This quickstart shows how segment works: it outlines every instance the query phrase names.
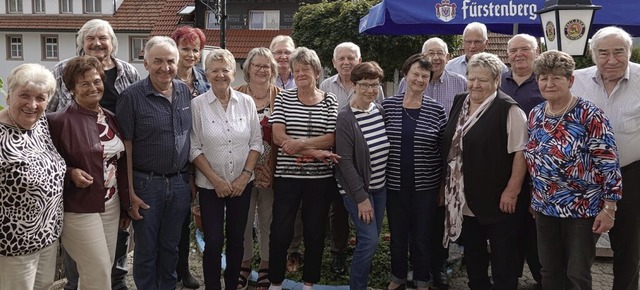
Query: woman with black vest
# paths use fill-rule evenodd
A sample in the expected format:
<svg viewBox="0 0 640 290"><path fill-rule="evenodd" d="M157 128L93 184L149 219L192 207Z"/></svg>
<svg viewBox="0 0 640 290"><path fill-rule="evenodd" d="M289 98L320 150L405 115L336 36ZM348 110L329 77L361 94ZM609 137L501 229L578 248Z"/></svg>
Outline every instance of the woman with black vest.
<svg viewBox="0 0 640 290"><path fill-rule="evenodd" d="M431 236L434 226L434 219L438 203L438 196L443 170L441 159L442 134L446 123L446 117L444 107L424 93L433 73L433 66L426 56L417 53L407 59L401 68L408 86L404 94L388 98L383 101L387 134L390 144L387 172L387 212L391 238L391 282L387 289L405 289L408 270L408 252L410 251L411 263L413 270L413 278L418 289L428 289L428 283L431 279Z"/></svg>
<svg viewBox="0 0 640 290"><path fill-rule="evenodd" d="M526 116L514 100L498 89L500 85L502 63L497 56L487 53L480 53L473 56L468 63L467 84L468 92L456 96L450 113L450 117L443 138L443 154L446 170L444 195L446 210L444 245L459 240L463 240L465 257L470 289L489 290L487 289L508 290L516 289L518 276L516 262L517 229L521 224L514 212L527 209L516 207L526 171L526 166L523 151L527 138ZM488 267L490 259L494 284L492 288L488 273ZM491 256L487 250L487 239L491 247Z"/></svg>

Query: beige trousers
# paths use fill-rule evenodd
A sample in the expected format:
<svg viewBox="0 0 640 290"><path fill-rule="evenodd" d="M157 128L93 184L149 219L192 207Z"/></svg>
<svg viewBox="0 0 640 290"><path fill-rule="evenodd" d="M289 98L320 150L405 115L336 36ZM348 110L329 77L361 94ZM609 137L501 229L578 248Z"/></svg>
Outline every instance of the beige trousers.
<svg viewBox="0 0 640 290"><path fill-rule="evenodd" d="M64 213L64 223L62 235L62 243L64 247L77 264L77 269L79 274L78 289L82 290L89 289L94 289L98 290L111 289L111 269L114 260L120 214L120 204L118 195L116 194L109 200L105 202L105 213Z"/></svg>
<svg viewBox="0 0 640 290"><path fill-rule="evenodd" d="M35 253L21 256L0 256L0 289L23 290L48 290L53 286L56 266L56 260L58 245L57 240L55 243L46 247Z"/></svg>
<svg viewBox="0 0 640 290"><path fill-rule="evenodd" d="M253 258L253 234L254 222L256 215L258 219L257 224L257 233L260 258L263 261L269 261L269 243L270 229L272 218L272 212L274 197L273 189L258 188L254 187L252 190L247 222L245 229L244 240L244 250L243 261L249 260Z"/></svg>

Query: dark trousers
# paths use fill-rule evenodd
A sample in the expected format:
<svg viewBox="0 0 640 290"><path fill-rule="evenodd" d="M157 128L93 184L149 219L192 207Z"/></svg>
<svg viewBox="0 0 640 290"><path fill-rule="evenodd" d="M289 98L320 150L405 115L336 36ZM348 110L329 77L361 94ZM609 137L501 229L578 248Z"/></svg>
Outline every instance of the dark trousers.
<svg viewBox="0 0 640 290"><path fill-rule="evenodd" d="M284 280L287 252L293 236L293 227L296 213L301 202L302 206L303 236L305 252L305 262L302 280L309 283L317 283L320 279L321 266L326 228L327 218L335 187L335 179L331 177L318 179L282 178L278 177L274 179L274 192L273 215L270 238L270 269L269 278L272 283L279 284Z"/></svg>
<svg viewBox="0 0 640 290"><path fill-rule="evenodd" d="M469 280L469 287L473 290L487 290L491 289L500 290L513 290L517 289L518 280L517 269L517 253L516 246L518 234L518 228L521 223L517 216L513 215L505 218L501 221L486 225L480 224L476 217L464 216L461 235L464 242L464 255L465 263ZM488 274L488 268L491 260L491 271L494 283L493 289ZM491 253L490 255L487 249L487 239L490 243Z"/></svg>
<svg viewBox="0 0 640 290"><path fill-rule="evenodd" d="M621 200L617 202L617 206L616 219L614 225L609 234L612 248L614 253L614 260L613 271L614 275L613 290L638 290L640 258L640 161L636 161L622 168L623 188L623 196Z"/></svg>
<svg viewBox="0 0 640 290"><path fill-rule="evenodd" d="M525 260L527 263L531 273L535 280L539 281L540 276L541 264L539 260L537 241L537 233L535 220L528 210L527 210L520 213L522 217L522 225L519 230L518 245L518 262L519 276L521 276L523 271Z"/></svg>
<svg viewBox="0 0 640 290"><path fill-rule="evenodd" d="M226 265L224 273L225 290L233 290L237 288L238 281L244 249L244 231L246 225L253 182L246 186L241 196L220 198L215 191L210 189L198 188L205 246L203 257L203 273L206 290L216 290L221 289L221 282L220 278L222 249L225 245Z"/></svg>
<svg viewBox="0 0 640 290"><path fill-rule="evenodd" d="M344 258L347 254L348 241L349 237L349 214L345 208L343 200L336 186L335 192L335 196L331 205L330 214L330 223L331 245L331 250L332 256Z"/></svg>
<svg viewBox="0 0 640 290"><path fill-rule="evenodd" d="M188 214L184 221L183 226L182 224L181 239L178 248L178 262L176 268L176 272L180 280L190 274L189 267L189 258L190 236L190 226L192 214Z"/></svg>
<svg viewBox="0 0 640 290"><path fill-rule="evenodd" d="M550 217L540 213L536 213L536 222L538 233L538 245L540 254L542 281L544 289L556 289L561 290L565 289L588 290L592 289L591 267L595 256L595 247L599 235L592 232L594 218L583 219Z"/></svg>
<svg viewBox="0 0 640 290"><path fill-rule="evenodd" d="M127 288L125 278L128 273L128 268L127 253L130 235L128 230L119 229L117 237L117 240L114 263L112 267L111 277L113 290L126 290ZM63 260L65 268L65 275L67 279L67 282L64 287L65 290L76 290L77 288L79 276L76 263L64 249L63 254Z"/></svg>
<svg viewBox="0 0 640 290"><path fill-rule="evenodd" d="M431 268L432 262L431 251L431 236L434 226L434 216L436 211L438 199L438 188L424 191L402 190L403 191L388 190L387 199L387 213L391 238L390 245L392 282L400 284L405 283L408 271L408 256L409 250L413 271L413 279L418 287L426 287L431 278Z"/></svg>
<svg viewBox="0 0 640 290"><path fill-rule="evenodd" d="M449 256L448 248L444 247L442 244L444 233L445 211L445 206L438 206L434 218L434 227L431 238L432 266L432 273L436 273L439 271L446 271L446 266L447 260Z"/></svg>

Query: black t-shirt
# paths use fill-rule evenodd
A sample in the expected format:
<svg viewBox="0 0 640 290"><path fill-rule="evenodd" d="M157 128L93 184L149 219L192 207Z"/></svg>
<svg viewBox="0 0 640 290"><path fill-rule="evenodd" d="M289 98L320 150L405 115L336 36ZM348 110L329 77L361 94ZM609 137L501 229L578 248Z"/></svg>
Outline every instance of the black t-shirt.
<svg viewBox="0 0 640 290"><path fill-rule="evenodd" d="M105 70L104 91L103 96L99 104L104 108L114 113L115 113L116 104L119 94L115 87L115 83L117 75L117 67L115 66L109 70Z"/></svg>

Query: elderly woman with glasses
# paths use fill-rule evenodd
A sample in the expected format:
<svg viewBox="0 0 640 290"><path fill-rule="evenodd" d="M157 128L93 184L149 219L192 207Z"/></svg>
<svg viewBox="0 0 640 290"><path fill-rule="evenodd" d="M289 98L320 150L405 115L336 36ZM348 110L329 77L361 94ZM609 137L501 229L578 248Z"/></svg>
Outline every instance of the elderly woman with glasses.
<svg viewBox="0 0 640 290"><path fill-rule="evenodd" d="M255 104L262 131L262 141L264 149L254 169L255 173L254 186L251 194L251 198L244 238L244 253L238 288L243 289L248 286L248 277L251 271L251 261L253 257L253 236L254 220L257 214L257 227L258 247L260 255L260 260L257 283L255 287L259 289L267 289L270 284L268 280L269 258L269 241L274 193L273 192L273 177L275 166L276 147L273 146L272 129L268 122L272 113L276 95L282 90L274 85L276 76L276 61L268 48L253 48L248 54L243 66L244 78L247 83L235 89L251 96Z"/></svg>
<svg viewBox="0 0 640 290"><path fill-rule="evenodd" d="M252 97L230 88L235 76L236 62L231 52L225 49L215 49L209 53L205 61L207 78L212 85L211 89L192 100L193 122L193 129L190 136L191 140L190 159L196 167L196 184L198 188L205 245L203 260L204 281L208 289L221 289L221 253L224 245L226 252L226 267L224 275L224 284L226 290L236 290L243 254L243 241L256 163L263 150L259 120Z"/></svg>
<svg viewBox="0 0 640 290"><path fill-rule="evenodd" d="M50 97L54 94L56 83L54 76L49 70L38 64L23 64L12 70L7 79L8 86L6 100L8 107L0 112L0 190L0 224L2 228L0 236L0 289L37 290L51 289L54 281L58 240L62 232L64 175L67 168L64 160L53 145L44 113Z"/></svg>
<svg viewBox="0 0 640 290"><path fill-rule="evenodd" d="M274 195L273 218L271 226L270 249L270 279L273 289L280 290L284 279L287 251L292 239L294 220L301 201L305 248L305 265L302 278L304 283L303 289L311 289L312 285L320 280L321 265L324 246L325 230L331 197L326 193L335 191L336 184L333 174L332 162L337 162L337 156L329 151L334 145L338 102L335 95L318 90L317 84L322 68L316 52L304 47L300 47L291 54L290 61L297 89L285 90L276 97L273 114L270 122L273 127L273 142L280 147L277 155L274 185Z"/></svg>
<svg viewBox="0 0 640 290"><path fill-rule="evenodd" d="M427 289L431 274L431 235L434 225L434 219L438 204L438 196L443 168L440 160L442 135L446 121L446 114L443 106L430 97L423 94L433 74L433 67L429 59L420 53L409 57L402 66L402 71L406 80L407 88L405 93L384 100L385 124L390 146L387 171L387 210L391 239L391 282L387 289L405 289L408 271L408 255L409 251L413 268L413 277L418 289Z"/></svg>
<svg viewBox="0 0 640 290"><path fill-rule="evenodd" d="M389 141L387 137L383 119L384 113L381 105L374 103L378 95L380 84L384 77L382 70L376 62L365 62L355 66L351 72L350 80L356 86L356 90L348 105L340 111L336 126L336 153L342 157L339 163L335 174L345 207L353 222L356 230L357 244L352 258L350 274L350 289L367 289L369 274L381 231L386 203L386 169L389 150Z"/></svg>

